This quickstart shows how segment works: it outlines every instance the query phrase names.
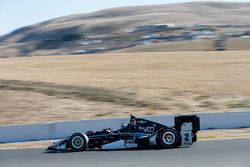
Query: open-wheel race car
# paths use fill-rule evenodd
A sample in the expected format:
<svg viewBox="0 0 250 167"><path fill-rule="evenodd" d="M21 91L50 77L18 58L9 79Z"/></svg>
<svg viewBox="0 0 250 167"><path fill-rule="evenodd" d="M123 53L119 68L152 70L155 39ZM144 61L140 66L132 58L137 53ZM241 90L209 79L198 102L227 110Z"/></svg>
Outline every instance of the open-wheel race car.
<svg viewBox="0 0 250 167"><path fill-rule="evenodd" d="M188 116L181 116L175 117L175 124L173 127L169 127L156 122L151 121L146 119L137 118L131 115L129 125L122 124L120 130L111 131L111 129L104 129L100 131L89 131L85 133L79 132L72 134L69 138L58 141L53 144L47 148L47 151L80 151L96 149L100 149L104 150L111 149L136 149L159 148L171 148L191 146L197 139L197 133L200 129L199 117L193 115Z"/></svg>

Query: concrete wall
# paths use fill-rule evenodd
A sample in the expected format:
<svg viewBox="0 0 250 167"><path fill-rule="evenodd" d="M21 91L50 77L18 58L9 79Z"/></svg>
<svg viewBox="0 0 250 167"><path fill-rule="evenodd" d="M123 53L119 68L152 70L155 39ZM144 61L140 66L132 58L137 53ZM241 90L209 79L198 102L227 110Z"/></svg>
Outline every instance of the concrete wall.
<svg viewBox="0 0 250 167"><path fill-rule="evenodd" d="M47 140L64 138L69 136L75 132L85 132L91 130L99 130L105 128L111 128L114 130L119 129L122 123L128 123L129 118L117 118L113 119L109 119L87 120L74 121L56 122L40 124L20 125L16 125L0 126L0 143L20 142L29 141ZM196 113L200 118L201 130L214 129L227 129L247 127L250 128L250 111L241 111L239 112L225 112L203 113ZM161 115L157 116L147 116L143 118L158 122L165 125L170 126L174 125L174 117L179 115Z"/></svg>

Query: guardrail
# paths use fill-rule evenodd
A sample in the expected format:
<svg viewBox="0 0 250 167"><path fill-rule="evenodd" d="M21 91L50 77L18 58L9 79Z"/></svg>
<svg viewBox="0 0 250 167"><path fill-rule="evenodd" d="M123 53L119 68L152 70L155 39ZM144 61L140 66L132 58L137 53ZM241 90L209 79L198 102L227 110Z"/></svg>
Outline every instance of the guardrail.
<svg viewBox="0 0 250 167"><path fill-rule="evenodd" d="M71 121L59 122L55 122L40 124L18 125L12 125L0 126L0 143L22 142L31 141L48 140L65 138L69 136L75 132L85 132L91 130L99 130L105 128L119 129L121 124L129 122L128 118L114 118L112 119L107 119L87 120ZM216 129L222 129L245 128L250 128L250 111L241 111L237 112L213 112L199 113L181 114L184 115L189 115L194 114L200 117L201 130ZM168 126L174 126L174 117L179 115L158 115L156 116L148 116L142 117L150 120L155 121Z"/></svg>

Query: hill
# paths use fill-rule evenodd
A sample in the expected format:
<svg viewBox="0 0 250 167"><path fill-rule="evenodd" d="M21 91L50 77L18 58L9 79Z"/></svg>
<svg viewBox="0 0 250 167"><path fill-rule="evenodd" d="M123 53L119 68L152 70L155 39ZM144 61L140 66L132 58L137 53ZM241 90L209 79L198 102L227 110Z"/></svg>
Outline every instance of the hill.
<svg viewBox="0 0 250 167"><path fill-rule="evenodd" d="M158 5L116 8L103 10L92 13L71 15L54 19L37 24L21 28L0 38L0 45L1 53L0 57L10 57L35 55L68 54L77 51L84 53L99 52L106 52L112 50L116 50L131 47L142 43L138 43L142 36L149 35L157 32L153 31L145 31L141 32L135 31L136 27L155 24L170 23L174 23L177 27L156 33L171 34L180 34L187 31L192 32L198 29L212 29L216 36L219 32L237 32L249 29L250 21L250 3L237 3L215 2L192 2L185 3Z"/></svg>

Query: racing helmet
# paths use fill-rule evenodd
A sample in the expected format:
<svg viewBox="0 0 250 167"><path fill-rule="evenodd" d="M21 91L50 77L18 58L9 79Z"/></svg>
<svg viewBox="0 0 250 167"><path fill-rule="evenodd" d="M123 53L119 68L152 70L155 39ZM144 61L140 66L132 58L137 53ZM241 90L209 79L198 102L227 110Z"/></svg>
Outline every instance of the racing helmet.
<svg viewBox="0 0 250 167"><path fill-rule="evenodd" d="M130 123L129 124L131 128L135 128L136 126L136 117L134 115L130 115Z"/></svg>

